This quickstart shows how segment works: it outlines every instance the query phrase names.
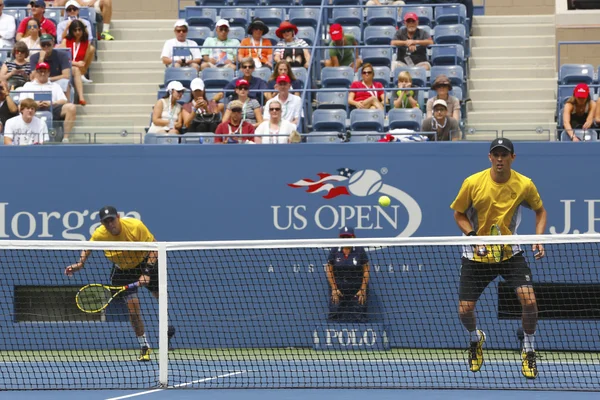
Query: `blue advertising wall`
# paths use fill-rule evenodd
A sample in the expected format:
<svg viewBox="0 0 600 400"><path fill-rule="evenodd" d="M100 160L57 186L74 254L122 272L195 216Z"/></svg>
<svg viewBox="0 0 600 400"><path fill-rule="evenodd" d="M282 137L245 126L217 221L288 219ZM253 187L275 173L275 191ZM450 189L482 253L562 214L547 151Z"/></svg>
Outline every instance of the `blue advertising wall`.
<svg viewBox="0 0 600 400"><path fill-rule="evenodd" d="M0 199L0 239L50 239L87 240L97 225L97 209L106 204L113 204L125 215L142 219L159 240L174 241L333 238L342 224L354 226L359 237L442 236L459 234L449 207L465 177L489 166L487 143L434 143L430 144L375 144L268 146L120 146L0 148L0 164L5 172ZM217 267L206 264L181 267L169 284L175 291L212 292L213 306L197 311L201 318L189 318L194 309L171 298L171 314L175 322L186 328L178 330L178 339L192 347L222 347L218 334L232 336L231 346L312 346L315 328L324 322L329 291L323 270L324 253L282 262L273 271L262 265L237 265L232 259L213 279L201 275L192 280L186 274ZM466 340L455 311L459 266L458 249L439 249L447 255L434 260L415 249L393 264L390 254L372 252L373 271L368 308L378 315L373 322L386 325L391 347L463 347ZM534 179L549 214L548 233L596 233L600 210L600 190L595 166L600 148L596 143L517 143L514 169ZM2 323L17 340L3 342L8 349L50 345L55 348L124 346L113 337L133 337L127 320L109 317L106 323L13 323L13 285L83 285L108 274L108 264L99 262L86 266L86 273L69 280L61 274L64 267L78 258L75 252L45 262L42 275L33 273L41 266L21 261L22 265L1 265L6 277L2 295ZM593 350L596 321L542 321L538 347ZM598 255L593 251L584 263L565 273L563 265L531 262L536 281L598 283ZM478 314L494 340L492 347L512 347L517 321L498 321L496 315L496 288L491 286L484 294ZM233 302L216 283L230 284L235 275L273 287L292 285L284 302L278 290L263 291L257 304L255 292L242 292ZM155 338L155 302L143 295L149 335ZM534 214L526 210L519 234L534 233ZM33 340L41 329L45 335L60 335L62 342ZM383 209L376 204L381 193L392 197L392 206ZM221 318L223 309L241 309L235 319ZM262 324L255 322L262 315Z"/></svg>

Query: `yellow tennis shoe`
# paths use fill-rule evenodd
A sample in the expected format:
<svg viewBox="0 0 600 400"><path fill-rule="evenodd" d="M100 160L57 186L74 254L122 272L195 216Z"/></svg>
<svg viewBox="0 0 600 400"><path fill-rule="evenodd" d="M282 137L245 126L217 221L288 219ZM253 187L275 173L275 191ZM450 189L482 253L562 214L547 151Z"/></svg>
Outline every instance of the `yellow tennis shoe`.
<svg viewBox="0 0 600 400"><path fill-rule="evenodd" d="M471 342L470 348L468 349L469 353L469 367L471 372L478 372L481 368L484 362L483 351L483 344L485 343L486 337L485 333L481 330L478 330L479 340L476 342Z"/></svg>
<svg viewBox="0 0 600 400"><path fill-rule="evenodd" d="M536 363L536 354L533 350L529 352L522 352L522 372L523 376L529 379L535 379L538 375L538 371Z"/></svg>
<svg viewBox="0 0 600 400"><path fill-rule="evenodd" d="M142 346L141 349L140 355L138 359L138 361L147 362L145 361L150 361L150 357L151 349L147 346Z"/></svg>

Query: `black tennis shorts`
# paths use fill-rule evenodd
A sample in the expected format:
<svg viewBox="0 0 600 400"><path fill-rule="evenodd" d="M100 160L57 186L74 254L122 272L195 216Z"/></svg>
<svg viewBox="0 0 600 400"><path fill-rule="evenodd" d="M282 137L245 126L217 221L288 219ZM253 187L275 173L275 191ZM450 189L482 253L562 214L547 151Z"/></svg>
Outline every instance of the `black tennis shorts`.
<svg viewBox="0 0 600 400"><path fill-rule="evenodd" d="M527 262L521 253L499 263L488 263L476 262L466 258L462 258L461 263L461 267L459 291L459 301L477 301L490 282L500 275L509 285L515 289L522 286L532 286L532 274Z"/></svg>
<svg viewBox="0 0 600 400"><path fill-rule="evenodd" d="M158 291L158 270L157 266L148 264L146 258L144 261L134 268L124 270L119 268L115 265L113 265L113 269L111 275L111 286L124 286L138 281L141 275L147 275L151 278L147 287L150 292L157 293ZM136 292L138 288L136 288L123 293L131 294Z"/></svg>

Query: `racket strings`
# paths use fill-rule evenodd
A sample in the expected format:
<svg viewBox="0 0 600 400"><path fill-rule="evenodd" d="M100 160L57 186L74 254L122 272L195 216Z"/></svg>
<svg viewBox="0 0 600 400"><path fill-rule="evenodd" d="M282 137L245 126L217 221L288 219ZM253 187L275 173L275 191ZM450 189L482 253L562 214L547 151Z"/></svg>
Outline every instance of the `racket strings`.
<svg viewBox="0 0 600 400"><path fill-rule="evenodd" d="M100 286L91 286L84 289L78 293L77 301L81 309L92 312L102 309L105 305L109 303L113 295L112 291L110 289Z"/></svg>

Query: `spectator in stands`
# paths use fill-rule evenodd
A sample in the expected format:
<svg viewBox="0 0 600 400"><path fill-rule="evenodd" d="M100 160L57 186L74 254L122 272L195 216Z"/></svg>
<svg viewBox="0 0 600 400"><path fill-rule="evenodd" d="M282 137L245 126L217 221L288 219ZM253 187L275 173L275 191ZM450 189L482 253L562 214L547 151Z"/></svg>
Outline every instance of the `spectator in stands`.
<svg viewBox="0 0 600 400"><path fill-rule="evenodd" d="M220 19L216 24L216 37L209 37L205 40L201 54L203 57L203 61L201 65L201 69L217 67L226 67L235 70L236 68L236 58L237 50L240 45L239 39L229 39L228 36L230 26L228 21L224 19Z"/></svg>
<svg viewBox="0 0 600 400"><path fill-rule="evenodd" d="M243 39L240 46L250 46L253 48L240 48L238 52L238 62L242 64L245 58L253 58L255 67L259 68L264 66L272 69L273 65L273 55L272 44L270 40L262 37L269 32L269 28L264 22L259 19L253 19L251 23L249 24L247 32L250 36Z"/></svg>
<svg viewBox="0 0 600 400"><path fill-rule="evenodd" d="M48 34L56 38L56 27L53 21L44 17L45 10L46 6L44 0L33 0L30 2L31 10L31 16L26 18L21 21L17 30L16 39L17 41L22 39L26 31L29 20L36 19L39 23L40 31L40 35Z"/></svg>
<svg viewBox="0 0 600 400"><path fill-rule="evenodd" d="M147 133L151 133L180 134L183 124L182 106L177 102L182 99L185 89L179 81L171 81L167 87L167 92L165 96L157 101L153 109L152 116L152 123Z"/></svg>
<svg viewBox="0 0 600 400"><path fill-rule="evenodd" d="M256 135L274 135L272 136L262 137L258 136L254 139L256 143L273 144L290 143L289 139L291 134L296 131L296 125L282 118L283 105L278 100L274 100L269 103L269 108L265 111L268 111L270 115L270 119L259 124L255 132Z"/></svg>
<svg viewBox="0 0 600 400"><path fill-rule="evenodd" d="M185 20L181 19L175 22L174 26L175 38L167 40L164 45L161 55L162 62L168 67L192 67L199 71L202 58L198 45L195 41L187 39L188 31L188 24ZM189 51L189 55L184 57L180 56L173 57L173 49L176 47L190 47Z"/></svg>
<svg viewBox="0 0 600 400"><path fill-rule="evenodd" d="M6 121L18 115L19 109L10 95L10 90L6 81L4 80L0 80L0 131L2 131L4 126L6 125Z"/></svg>
<svg viewBox="0 0 600 400"><path fill-rule="evenodd" d="M415 97L415 92L411 90L397 90L397 97L394 101L394 108L419 108L418 100ZM411 88L413 87L412 78L408 71L401 71L398 76L398 88L402 89Z"/></svg>
<svg viewBox="0 0 600 400"><path fill-rule="evenodd" d="M455 141L460 140L461 136L458 120L448 116L448 107L446 101L437 98L433 104L433 116L425 119L422 124L422 132L437 132L437 139L435 139L434 135L428 135L430 140L445 141Z"/></svg>
<svg viewBox="0 0 600 400"><path fill-rule="evenodd" d="M426 105L426 117L429 118L433 116L433 105L436 100L441 99L447 103L448 114L459 122L461 118L460 103L457 98L449 94L452 89L452 84L446 75L438 75L431 87L431 89L436 91L437 95L429 99Z"/></svg>
<svg viewBox="0 0 600 400"><path fill-rule="evenodd" d="M31 56L30 57L31 70L35 70L32 74L31 80L34 80L37 69L36 66L41 63L44 63L50 66L50 81L58 84L65 94L68 100L70 95L69 91L70 85L71 69L71 65L68 52L64 51L54 50L54 37L48 34L43 34L40 38L40 43L42 50L38 53Z"/></svg>
<svg viewBox="0 0 600 400"><path fill-rule="evenodd" d="M57 29L57 42L61 42L66 37L70 23L74 20L78 20L82 22L85 26L88 34L88 40L92 42L94 33L92 27L89 21L85 19L79 17L80 5L76 0L69 0L65 6L65 19L58 24Z"/></svg>
<svg viewBox="0 0 600 400"><path fill-rule="evenodd" d="M40 36L39 21L33 18L28 21L27 30L25 34L19 42L25 43L29 50L29 55L26 61L29 61L29 57L40 52L41 47L40 40Z"/></svg>
<svg viewBox="0 0 600 400"><path fill-rule="evenodd" d="M72 61L72 72L75 89L78 96L78 103L83 106L87 105L83 92L83 82L90 82L85 76L94 57L95 51L95 47L90 43L85 25L79 20L73 20L68 28L68 33L61 43L61 47L71 49Z"/></svg>
<svg viewBox="0 0 600 400"><path fill-rule="evenodd" d="M300 96L300 92L299 92L302 88L302 83L296 79L291 67L289 63L285 60L281 60L276 64L272 74L267 84L267 88L274 90L276 84L276 80L279 76L284 75L288 76L290 80L292 88L298 90L294 93L296 96ZM276 96L276 92L265 92L264 97L268 100Z"/></svg>
<svg viewBox="0 0 600 400"><path fill-rule="evenodd" d="M228 104L228 108L230 111L230 116L228 122L222 122L216 129L215 134L230 135L224 139L220 137L215 137L214 143L243 143L254 142L254 138L250 137L236 137L231 135L247 134L255 134L255 128L250 122L243 120L242 116L243 108L243 103L238 100L233 100Z"/></svg>
<svg viewBox="0 0 600 400"><path fill-rule="evenodd" d="M29 50L25 44L20 41L14 45L12 53L12 58L4 63L0 69L0 80L8 82L9 87L13 90L22 86L30 80L31 71L29 62L25 59L29 56Z"/></svg>
<svg viewBox="0 0 600 400"><path fill-rule="evenodd" d="M340 46L356 46L359 44L353 35L343 33L343 27L339 24L332 24L329 31L331 39L329 46L332 48L329 51L330 60L325 60L325 66L329 67L348 66L352 67L355 71L362 65L362 61L359 57L358 49L344 48L337 48Z"/></svg>
<svg viewBox="0 0 600 400"><path fill-rule="evenodd" d="M39 105L32 99L25 99L21 102L19 107L21 114L10 119L6 123L4 134L4 145L25 145L42 144L46 141L49 141L48 129L46 123L39 118L35 116Z"/></svg>
<svg viewBox="0 0 600 400"><path fill-rule="evenodd" d="M4 13L4 0L0 0L0 48L12 48L15 42L16 26L16 22L14 17L8 14Z"/></svg>
<svg viewBox="0 0 600 400"><path fill-rule="evenodd" d="M427 59L427 46L432 45L433 41L430 34L418 28L418 17L414 12L410 12L404 15L405 26L397 30L390 45L398 47L397 55L397 59L392 69L393 70L398 66L415 66L424 68L429 71L431 66Z"/></svg>
<svg viewBox="0 0 600 400"><path fill-rule="evenodd" d="M292 67L303 67L308 69L310 61L310 54L307 42L302 39L295 36L298 32L298 28L293 24L288 21L283 21L280 26L276 31L276 36L283 40L277 43L277 48L274 53L274 61L278 62L285 59Z"/></svg>
<svg viewBox="0 0 600 400"><path fill-rule="evenodd" d="M400 0L369 0L366 2L366 6L386 6L393 5L395 6L400 5L404 5L405 3L404 1ZM399 16L401 12L401 8L400 7L398 12ZM368 10L367 8L367 12L368 14Z"/></svg>
<svg viewBox="0 0 600 400"><path fill-rule="evenodd" d="M249 82L244 79L239 79L236 84L236 99L240 101L243 105L242 110L242 120L250 122L255 128L263 121L261 106L257 100L249 97L248 93L250 88ZM228 122L232 112L232 107L231 102L228 105L223 118L223 122Z"/></svg>
<svg viewBox="0 0 600 400"><path fill-rule="evenodd" d="M214 133L221 120L221 115L215 103L211 104L206 98L204 81L200 78L196 78L192 80L190 87L192 92L192 100L188 103L184 104L182 112L184 124L188 132L210 132Z"/></svg>
<svg viewBox="0 0 600 400"><path fill-rule="evenodd" d="M352 108L365 109L375 109L384 110L384 93L382 84L373 80L374 76L374 71L373 66L369 63L365 63L362 68L362 80L353 82L348 93L348 103ZM371 89L369 90L356 91L351 89Z"/></svg>
<svg viewBox="0 0 600 400"><path fill-rule="evenodd" d="M594 122L594 118L596 114L596 104L592 99L588 85L584 83L580 83L575 88L572 96L566 101L563 110L563 126L565 131L572 141L580 141L580 138L577 136L578 130L586 131L592 128ZM595 132L588 132L595 135Z"/></svg>
<svg viewBox="0 0 600 400"><path fill-rule="evenodd" d="M103 40L114 40L114 37L110 33L110 25L112 17L112 0L77 0L81 7L93 7L98 14L101 15L101 21L103 26L102 31L100 38ZM59 7L64 6L67 2L67 0L54 0L54 6Z"/></svg>
<svg viewBox="0 0 600 400"><path fill-rule="evenodd" d="M255 60L251 57L246 57L240 61L240 68L243 75L242 75L241 79L243 79L249 83L249 91L248 96L253 99L255 99L262 103L264 91L267 89L267 83L261 78L253 76L252 74L255 69ZM224 87L225 95L230 96L232 100L237 99L237 92L236 90L237 84L240 78L235 78ZM223 93L218 93L215 97L216 101L219 101L223 97Z"/></svg>
<svg viewBox="0 0 600 400"><path fill-rule="evenodd" d="M270 113L269 108L271 103L277 100L282 106L282 118L296 125L297 125L302 114L302 102L300 97L293 94L289 93L291 80L288 75L281 75L276 80L276 84L275 88L278 90L278 94L266 103L263 115L264 120L270 120Z"/></svg>
<svg viewBox="0 0 600 400"><path fill-rule="evenodd" d="M49 91L53 94L51 101L43 101L37 102L39 111L52 111L53 118L53 122L64 121L64 141L68 141L69 135L74 125L76 117L76 109L75 105L71 103L67 103L67 99L60 85L56 82L50 81L51 66L46 62L41 62L36 65L36 71L33 73L34 79L17 90L26 92ZM21 101L25 98L34 98L33 93L23 93L20 97Z"/></svg>

